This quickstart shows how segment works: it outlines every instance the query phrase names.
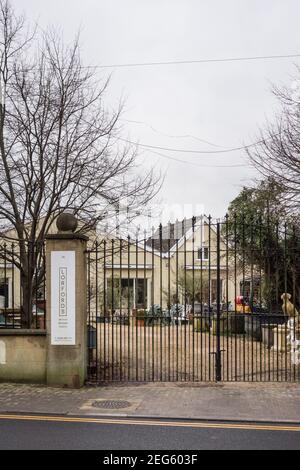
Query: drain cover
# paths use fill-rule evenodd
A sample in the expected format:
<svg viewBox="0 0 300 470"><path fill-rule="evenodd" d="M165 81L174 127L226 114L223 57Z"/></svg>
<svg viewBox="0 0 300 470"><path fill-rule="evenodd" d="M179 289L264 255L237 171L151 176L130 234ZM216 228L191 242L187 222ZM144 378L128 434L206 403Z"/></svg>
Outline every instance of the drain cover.
<svg viewBox="0 0 300 470"><path fill-rule="evenodd" d="M122 400L97 400L92 403L92 406L96 408L111 409L118 409L125 408L130 406L130 404L128 401Z"/></svg>

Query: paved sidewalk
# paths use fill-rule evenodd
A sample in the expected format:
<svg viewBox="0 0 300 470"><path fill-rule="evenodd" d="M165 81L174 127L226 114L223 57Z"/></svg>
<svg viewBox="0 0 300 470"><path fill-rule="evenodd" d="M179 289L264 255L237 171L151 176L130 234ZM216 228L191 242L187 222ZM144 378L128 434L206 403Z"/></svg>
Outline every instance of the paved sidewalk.
<svg viewBox="0 0 300 470"><path fill-rule="evenodd" d="M59 389L33 385L0 384L0 413L30 413L76 415L143 417L196 419L233 420L277 422L295 422L300 423L300 384L282 383L228 383L224 384L204 383L195 384L179 383L152 383L148 384L112 384L95 387L88 386L78 390ZM127 401L129 403L118 403L122 408L102 408L106 400L121 402Z"/></svg>

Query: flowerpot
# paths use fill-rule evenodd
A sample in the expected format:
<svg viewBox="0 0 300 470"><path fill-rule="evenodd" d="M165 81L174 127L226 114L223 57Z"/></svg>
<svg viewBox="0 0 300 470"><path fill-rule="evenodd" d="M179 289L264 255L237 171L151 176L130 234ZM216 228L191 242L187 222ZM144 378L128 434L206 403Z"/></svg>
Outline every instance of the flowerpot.
<svg viewBox="0 0 300 470"><path fill-rule="evenodd" d="M143 327L145 324L145 320L146 319L142 318L135 317L134 320L134 325L139 327Z"/></svg>
<svg viewBox="0 0 300 470"><path fill-rule="evenodd" d="M262 337L262 341L267 347L269 350L274 344L274 328L278 325L272 324L263 324L261 325Z"/></svg>
<svg viewBox="0 0 300 470"><path fill-rule="evenodd" d="M193 326L195 332L208 332L210 327L209 318L209 316L207 315L202 315L194 318Z"/></svg>
<svg viewBox="0 0 300 470"><path fill-rule="evenodd" d="M226 333L228 329L227 318L225 317L221 317L219 321L220 325L220 334L222 334ZM211 330L212 330L212 334L216 335L217 333L217 318L213 316Z"/></svg>
<svg viewBox="0 0 300 470"><path fill-rule="evenodd" d="M275 351L285 353L290 350L290 346L287 342L288 329L286 324L282 325L280 325L276 326L273 330L273 336L274 344L272 348Z"/></svg>
<svg viewBox="0 0 300 470"><path fill-rule="evenodd" d="M40 315L42 316L38 317L38 321L39 329L44 329L46 328L45 323L45 317L44 315Z"/></svg>
<svg viewBox="0 0 300 470"><path fill-rule="evenodd" d="M245 315L245 333L249 336L258 341L262 341L261 322L259 316L255 316L254 314L249 314L251 315Z"/></svg>
<svg viewBox="0 0 300 470"><path fill-rule="evenodd" d="M88 349L94 349L96 348L97 336L97 332L96 328L91 325L88 325L87 332L87 337L88 337L87 341Z"/></svg>
<svg viewBox="0 0 300 470"><path fill-rule="evenodd" d="M245 318L244 314L242 314L230 313L228 319L228 328L230 333L233 334L244 334L245 332Z"/></svg>

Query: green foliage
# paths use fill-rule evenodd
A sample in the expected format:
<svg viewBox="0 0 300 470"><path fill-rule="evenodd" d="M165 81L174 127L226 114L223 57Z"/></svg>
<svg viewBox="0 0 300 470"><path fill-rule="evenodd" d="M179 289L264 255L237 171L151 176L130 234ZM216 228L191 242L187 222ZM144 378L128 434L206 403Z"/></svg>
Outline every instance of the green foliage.
<svg viewBox="0 0 300 470"><path fill-rule="evenodd" d="M262 299L270 306L280 302L280 294L288 291L292 293L300 300L300 274L299 269L300 255L300 239L293 220L289 217L281 201L282 189L274 180L270 179L262 182L255 188L244 187L240 193L229 205L226 221L222 228L222 234L229 246L229 252L236 260L238 268L249 275L251 271L262 277L261 289Z"/></svg>
<svg viewBox="0 0 300 470"><path fill-rule="evenodd" d="M209 285L208 273L206 272L197 270L193 272L187 272L182 268L179 273L178 280L178 285L180 293L186 301L186 303L191 304L195 301L206 301L205 297L208 295Z"/></svg>
<svg viewBox="0 0 300 470"><path fill-rule="evenodd" d="M229 239L238 252L239 257L243 256L243 261L250 263L257 263L261 264L262 259L269 256L276 251L280 237L280 233L285 217L285 212L280 202L281 189L273 180L268 180L259 184L257 188L250 188L244 187L238 196L229 205L227 216L227 223L223 227L223 235Z"/></svg>
<svg viewBox="0 0 300 470"><path fill-rule="evenodd" d="M209 284L208 273L203 271L197 270L193 272L184 270L184 267L181 267L178 272L177 291L175 288L170 294L170 301L171 305L180 303L182 299L182 302L188 304L193 304L193 302L207 302L208 300ZM164 294L167 300L169 297L169 292L164 290Z"/></svg>

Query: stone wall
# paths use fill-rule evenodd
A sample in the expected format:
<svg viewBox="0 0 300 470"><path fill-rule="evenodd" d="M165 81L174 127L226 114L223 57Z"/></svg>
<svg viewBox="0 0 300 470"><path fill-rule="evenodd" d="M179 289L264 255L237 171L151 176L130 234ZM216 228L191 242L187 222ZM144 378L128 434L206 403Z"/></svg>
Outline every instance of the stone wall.
<svg viewBox="0 0 300 470"><path fill-rule="evenodd" d="M46 330L0 330L0 381L5 382L36 383L41 384L46 383Z"/></svg>

